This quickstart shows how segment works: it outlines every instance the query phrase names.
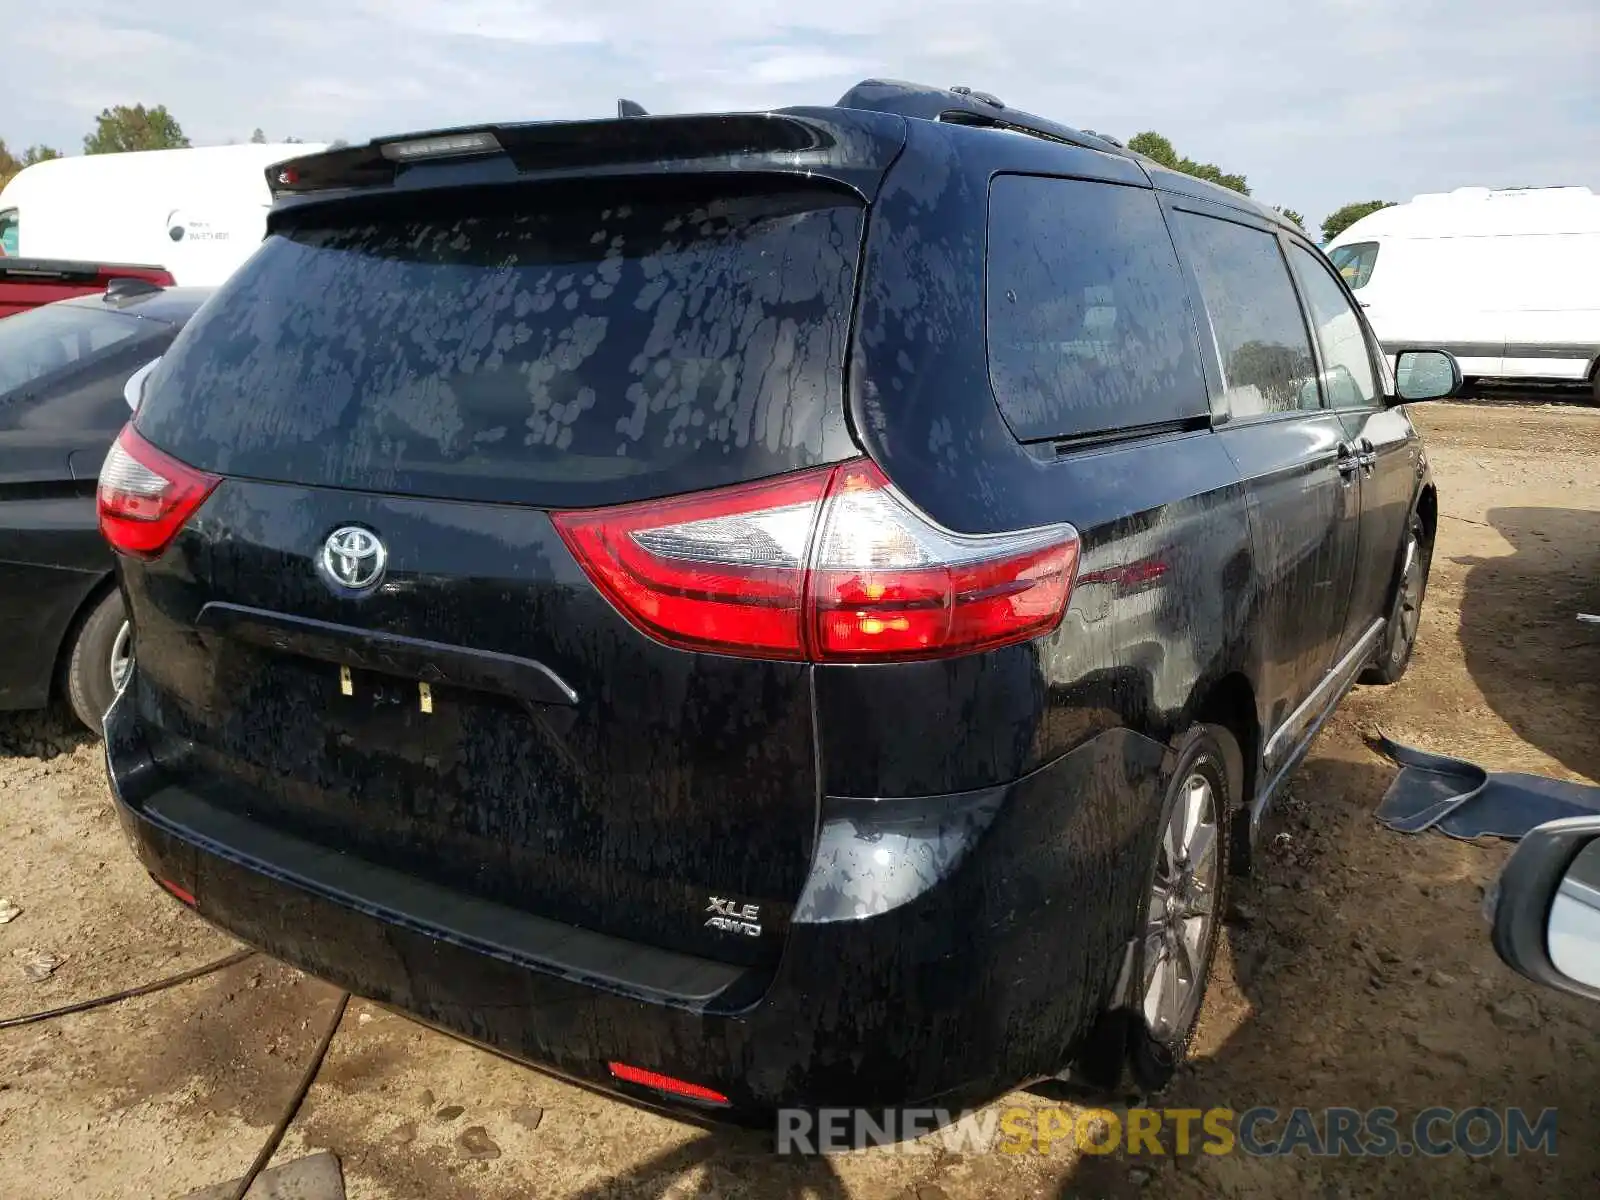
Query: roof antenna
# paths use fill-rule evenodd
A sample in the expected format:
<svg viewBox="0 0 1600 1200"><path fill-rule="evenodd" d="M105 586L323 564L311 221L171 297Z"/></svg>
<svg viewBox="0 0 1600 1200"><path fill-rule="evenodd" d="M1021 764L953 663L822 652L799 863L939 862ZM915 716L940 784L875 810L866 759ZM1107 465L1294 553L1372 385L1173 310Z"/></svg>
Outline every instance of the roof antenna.
<svg viewBox="0 0 1600 1200"><path fill-rule="evenodd" d="M617 102L617 113L619 118L643 117L649 115L643 106L634 101L620 98Z"/></svg>

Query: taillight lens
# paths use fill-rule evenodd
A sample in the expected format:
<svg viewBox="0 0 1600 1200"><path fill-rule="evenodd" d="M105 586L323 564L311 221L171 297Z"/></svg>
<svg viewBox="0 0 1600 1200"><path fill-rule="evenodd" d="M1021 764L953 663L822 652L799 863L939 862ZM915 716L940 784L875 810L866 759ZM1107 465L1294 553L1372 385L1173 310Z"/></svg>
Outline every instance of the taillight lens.
<svg viewBox="0 0 1600 1200"><path fill-rule="evenodd" d="M557 528L590 578L637 627L670 645L748 656L862 662L934 658L988 649L1037 637L1058 625L1069 596L1078 555L1078 536L1068 524L992 536L961 535L942 529L898 495L873 463L860 461L680 499L552 515Z"/></svg>
<svg viewBox="0 0 1600 1200"><path fill-rule="evenodd" d="M819 508L832 474L831 468L679 499L552 515L558 530L590 577L624 614L644 631L671 645L764 657L803 658L805 567Z"/></svg>
<svg viewBox="0 0 1600 1200"><path fill-rule="evenodd" d="M937 527L891 490L876 466L862 461L837 468L828 499L810 584L812 645L818 658L828 660L874 660L939 656L987 649L1039 636L1058 625L1068 597L1077 560L1078 540L1070 525L983 537L955 534Z"/></svg>
<svg viewBox="0 0 1600 1200"><path fill-rule="evenodd" d="M116 551L143 558L156 558L220 482L217 478L172 459L143 440L130 424L123 429L101 468L96 495L101 533Z"/></svg>

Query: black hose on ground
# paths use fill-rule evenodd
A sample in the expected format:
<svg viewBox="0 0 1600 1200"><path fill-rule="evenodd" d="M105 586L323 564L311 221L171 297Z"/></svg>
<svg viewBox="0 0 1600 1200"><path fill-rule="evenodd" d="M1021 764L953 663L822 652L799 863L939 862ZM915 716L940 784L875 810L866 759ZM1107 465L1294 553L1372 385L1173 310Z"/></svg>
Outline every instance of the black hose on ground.
<svg viewBox="0 0 1600 1200"><path fill-rule="evenodd" d="M75 1013L87 1011L129 999L157 992L223 969L251 957L256 951L246 948L204 965L181 972L147 984L115 993L47 1010L21 1015L0 1020L0 1029L7 1029L39 1022Z"/></svg>
<svg viewBox="0 0 1600 1200"><path fill-rule="evenodd" d="M271 1160L303 1102L319 1071L344 1015L350 996L349 992L341 992L327 1026L285 1110L247 1172L238 1182L230 1200L243 1200L254 1181Z"/></svg>

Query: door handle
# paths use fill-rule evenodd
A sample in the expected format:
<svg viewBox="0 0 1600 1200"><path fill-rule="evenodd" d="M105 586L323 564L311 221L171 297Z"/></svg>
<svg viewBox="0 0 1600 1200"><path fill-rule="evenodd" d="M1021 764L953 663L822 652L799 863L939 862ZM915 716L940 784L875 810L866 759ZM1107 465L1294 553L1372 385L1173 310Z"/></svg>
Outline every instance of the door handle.
<svg viewBox="0 0 1600 1200"><path fill-rule="evenodd" d="M1342 442L1337 448L1337 470L1347 483L1362 467L1362 457L1353 446Z"/></svg>

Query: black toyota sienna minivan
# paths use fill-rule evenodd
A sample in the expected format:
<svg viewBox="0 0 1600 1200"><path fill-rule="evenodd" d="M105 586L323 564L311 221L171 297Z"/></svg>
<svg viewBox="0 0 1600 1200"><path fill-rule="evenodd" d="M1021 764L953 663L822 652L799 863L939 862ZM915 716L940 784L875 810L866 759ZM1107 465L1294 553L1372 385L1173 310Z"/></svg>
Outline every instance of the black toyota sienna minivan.
<svg viewBox="0 0 1600 1200"><path fill-rule="evenodd" d="M499 1052L642 1101L763 1120L778 1107L967 1106L1064 1069L1107 1079L1130 1064L1158 1082L1187 1049L1216 941L1228 871L1243 868L1262 812L1355 679L1394 680L1410 657L1438 516L1426 457L1400 400L1449 395L1460 380L1448 355L1412 351L1393 370L1324 255L1273 210L977 93L872 81L830 105L762 113L498 125L380 140L279 164L266 242L174 342L101 474L99 502L141 652L105 723L109 772L127 830L156 881L207 919L303 969Z"/></svg>

